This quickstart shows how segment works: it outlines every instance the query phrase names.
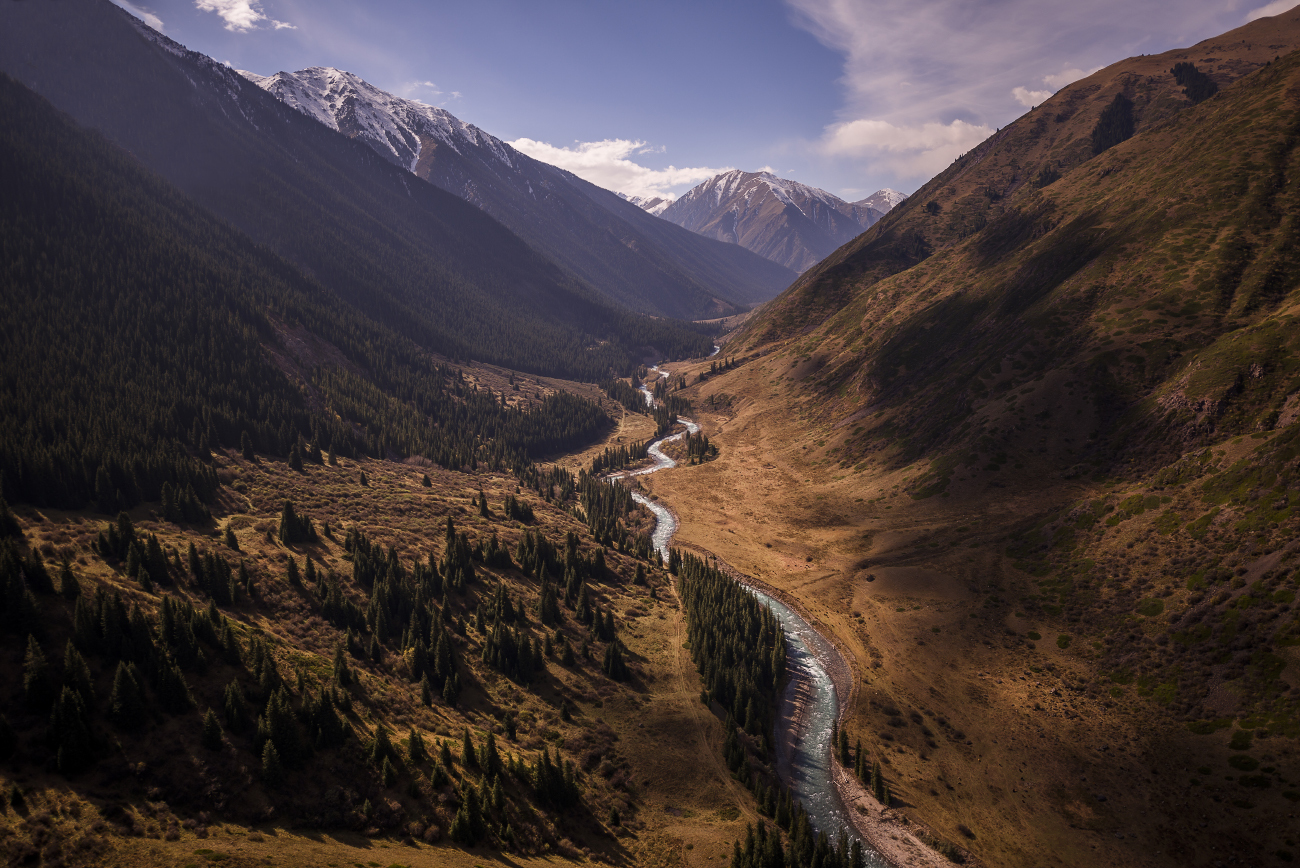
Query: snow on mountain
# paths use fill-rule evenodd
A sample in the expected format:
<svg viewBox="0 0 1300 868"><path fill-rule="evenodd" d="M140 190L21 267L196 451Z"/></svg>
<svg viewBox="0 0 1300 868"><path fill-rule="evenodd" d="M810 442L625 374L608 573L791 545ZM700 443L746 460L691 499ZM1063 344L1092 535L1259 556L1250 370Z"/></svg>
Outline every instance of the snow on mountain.
<svg viewBox="0 0 1300 868"><path fill-rule="evenodd" d="M692 189L662 210L663 218L711 238L737 244L796 271L804 271L878 221L884 210L845 201L823 190L765 172L752 173L734 170L716 176Z"/></svg>
<svg viewBox="0 0 1300 868"><path fill-rule="evenodd" d="M887 188L885 188L853 204L860 206L870 208L883 214L887 213L907 198L906 194Z"/></svg>
<svg viewBox="0 0 1300 868"><path fill-rule="evenodd" d="M466 148L485 149L507 166L511 166L518 153L503 142L441 109L424 103L399 97L381 90L352 73L328 67L311 67L294 73L280 72L268 77L239 69L241 75L274 95L284 103L347 135L364 139L381 155L414 172L424 146L422 139L431 139L461 154Z"/></svg>
<svg viewBox="0 0 1300 868"><path fill-rule="evenodd" d="M660 221L657 216L670 202L631 202L559 168L534 159L445 110L385 92L352 73L326 66L266 76L240 71L240 75L289 106L335 130L363 142L387 160L483 210L611 300L637 311L686 318L715 316L773 296L791 282L790 272L749 253L711 242Z"/></svg>
<svg viewBox="0 0 1300 868"><path fill-rule="evenodd" d="M630 196L620 192L619 196L640 208L656 216L662 216L663 212L675 201L671 198L657 197L652 197Z"/></svg>

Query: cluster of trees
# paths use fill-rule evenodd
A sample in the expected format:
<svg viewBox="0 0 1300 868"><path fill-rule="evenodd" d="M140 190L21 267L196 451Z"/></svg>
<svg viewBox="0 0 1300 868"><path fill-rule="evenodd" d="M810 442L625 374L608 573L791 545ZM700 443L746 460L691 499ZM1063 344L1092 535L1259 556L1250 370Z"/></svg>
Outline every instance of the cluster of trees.
<svg viewBox="0 0 1300 868"><path fill-rule="evenodd" d="M578 487L581 507L592 535L602 546L610 547L641 560L649 560L653 552L653 542L648 534L633 534L627 530L623 520L636 506L629 489L621 485L609 482L582 470L579 474Z"/></svg>
<svg viewBox="0 0 1300 868"><path fill-rule="evenodd" d="M1191 62L1184 61L1176 63L1170 72L1175 78L1177 84L1184 88L1183 92L1194 105L1199 103L1215 95L1218 91L1218 85L1204 72L1200 70Z"/></svg>
<svg viewBox="0 0 1300 868"><path fill-rule="evenodd" d="M638 377L634 374L629 382L622 379L612 379L601 382L600 386L607 396L616 401L628 410L637 413L645 413L647 403L644 395L640 390L638 384Z"/></svg>
<svg viewBox="0 0 1300 868"><path fill-rule="evenodd" d="M1113 100L1102 112L1091 134L1092 152L1096 155L1132 137L1135 131L1134 104L1124 93L1117 93Z"/></svg>
<svg viewBox="0 0 1300 868"><path fill-rule="evenodd" d="M618 446L606 447L601 454L593 459L590 474L594 476L599 476L605 473L618 470L642 460L646 457L649 441L635 442L627 446Z"/></svg>
<svg viewBox="0 0 1300 868"><path fill-rule="evenodd" d="M692 659L702 675L708 700L719 703L728 712L730 733L738 728L767 747L771 747L772 715L778 687L785 671L786 638L775 616L743 587L703 559L674 549L670 555L669 570L677 576L678 589L688 621L688 636Z"/></svg>
<svg viewBox="0 0 1300 868"><path fill-rule="evenodd" d="M804 809L800 806L792 810L787 810L788 823L777 822L770 830L761 819L756 825L749 825L744 843L734 842L730 868L865 868L866 862L862 843L855 839L851 843L842 829L833 844L826 832L817 833L813 828ZM788 841L782 842L782 830L788 835Z"/></svg>
<svg viewBox="0 0 1300 868"><path fill-rule="evenodd" d="M698 464L711 460L717 456L718 450L716 446L712 444L704 433L694 434L687 432L684 439L684 443L689 464Z"/></svg>
<svg viewBox="0 0 1300 868"><path fill-rule="evenodd" d="M738 364L734 357L728 357L721 362L715 361L710 363L710 368L706 371L701 371L698 376L697 382L701 383L718 374L735 368Z"/></svg>

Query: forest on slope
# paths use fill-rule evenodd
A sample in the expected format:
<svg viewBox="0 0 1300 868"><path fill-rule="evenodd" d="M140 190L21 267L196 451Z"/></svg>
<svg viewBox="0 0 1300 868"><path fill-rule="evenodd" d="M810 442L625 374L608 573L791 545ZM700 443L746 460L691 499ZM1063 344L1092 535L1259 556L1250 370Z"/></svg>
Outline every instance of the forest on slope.
<svg viewBox="0 0 1300 868"><path fill-rule="evenodd" d="M6 303L0 329L5 338L0 465L6 498L64 507L96 505L105 513L161 498L164 487L210 502L218 482L203 457L210 449L223 447L281 455L420 456L447 467L489 466L522 469L535 457L588 442L611 423L602 408L561 392L530 409L468 386L457 369L436 361L414 342L361 313L274 254L195 205L108 142L79 128L25 88L7 77L0 81L0 98L9 121L0 136L3 194L0 204L0 255ZM286 345L307 338L315 350L296 360Z"/></svg>
<svg viewBox="0 0 1300 868"><path fill-rule="evenodd" d="M364 146L296 112L224 66L155 34L150 38L131 17L106 0L75 0L63 5L12 3L0 8L0 65L80 123L105 135L196 202L283 257L360 312L420 346L452 359L474 358L524 371L591 381L630 371L645 353L657 356L704 355L711 344L701 330L682 323L639 316L611 305L478 208L395 167Z"/></svg>

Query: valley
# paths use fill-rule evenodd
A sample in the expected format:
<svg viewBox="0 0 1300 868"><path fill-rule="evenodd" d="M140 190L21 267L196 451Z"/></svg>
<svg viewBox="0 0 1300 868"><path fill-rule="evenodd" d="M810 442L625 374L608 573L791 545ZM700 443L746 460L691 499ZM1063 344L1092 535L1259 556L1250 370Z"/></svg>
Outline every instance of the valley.
<svg viewBox="0 0 1300 868"><path fill-rule="evenodd" d="M670 168L689 190L673 200L611 191L537 159L448 112L328 65L261 77L187 48L108 0L65 0L72 16L33 2L0 9L0 336L0 856L10 865L613 866L772 868L1289 865L1300 851L1300 8L1254 17L1219 37L1078 72L906 195L875 183L841 197L765 170Z"/></svg>

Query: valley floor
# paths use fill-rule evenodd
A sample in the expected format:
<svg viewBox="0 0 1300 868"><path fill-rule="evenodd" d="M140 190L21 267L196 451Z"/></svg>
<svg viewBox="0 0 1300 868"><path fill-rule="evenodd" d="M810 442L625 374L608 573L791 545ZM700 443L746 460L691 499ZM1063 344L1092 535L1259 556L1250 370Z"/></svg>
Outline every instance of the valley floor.
<svg viewBox="0 0 1300 868"><path fill-rule="evenodd" d="M1092 637L1071 636L1049 618L1027 616L1016 603L1031 594L1031 577L1014 569L1003 555L1008 528L1086 495L1083 482L1043 490L1028 474L999 483L955 480L946 496L915 500L900 488L908 469L844 471L819 450L826 443L805 422L809 409L790 406L778 384L786 363L763 358L687 391L698 409L696 419L721 452L715 462L658 473L646 485L680 515L679 542L716 552L733 566L790 596L848 653L855 674L845 726L883 765L901 816L928 827L940 839L966 846L989 865L1211 866L1244 855L1275 858L1295 834L1295 804L1268 790L1236 803L1198 786L1210 770L1230 757L1225 745L1168 720L1151 700L1134 696L1104 677ZM1294 749L1275 737L1268 747L1283 779L1300 771ZM693 383L701 366L670 366Z"/></svg>

